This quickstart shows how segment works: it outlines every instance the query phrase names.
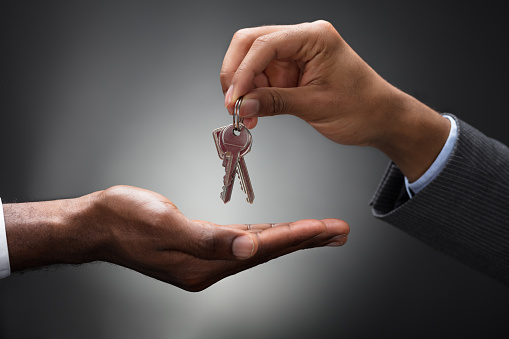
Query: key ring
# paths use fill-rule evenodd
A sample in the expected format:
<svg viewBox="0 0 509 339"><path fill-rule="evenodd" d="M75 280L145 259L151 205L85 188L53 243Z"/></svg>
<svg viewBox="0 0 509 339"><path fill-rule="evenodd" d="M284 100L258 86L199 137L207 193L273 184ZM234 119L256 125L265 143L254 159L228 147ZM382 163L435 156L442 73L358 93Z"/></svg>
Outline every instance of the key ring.
<svg viewBox="0 0 509 339"><path fill-rule="evenodd" d="M242 96L238 98L235 104L233 116L233 120L234 130L237 131L241 131L243 124L242 124L244 119L242 118L240 118L240 108L243 98Z"/></svg>

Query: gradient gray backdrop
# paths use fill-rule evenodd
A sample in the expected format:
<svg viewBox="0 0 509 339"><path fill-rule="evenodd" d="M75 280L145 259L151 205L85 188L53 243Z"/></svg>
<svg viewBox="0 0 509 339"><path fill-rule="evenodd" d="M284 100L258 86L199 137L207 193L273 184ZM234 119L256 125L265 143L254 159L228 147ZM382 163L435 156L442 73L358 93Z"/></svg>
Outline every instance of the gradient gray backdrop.
<svg viewBox="0 0 509 339"><path fill-rule="evenodd" d="M351 223L351 237L346 247L304 250L228 278L200 293L189 293L121 267L100 263L15 274L0 282L0 338L316 338L403 337L490 336L507 330L509 289L430 248L389 225L372 218L368 203L389 160L374 149L339 146L321 136L312 128L292 115L262 119L252 133L254 140L252 151L246 158L256 195L255 204L247 204L237 184L231 202L225 206L219 198L223 172L210 131L231 121L224 108L218 72L232 35L240 28L271 24L289 24L325 19L332 22L349 44L384 78L438 110L451 112L493 137L509 143L506 120L508 84L507 13L500 2L458 2L459 6L446 5L444 1L147 1L1 1L0 195L5 203L74 197L117 184L128 184L153 190L169 197L187 216L223 224L290 221L305 218L339 217Z"/></svg>

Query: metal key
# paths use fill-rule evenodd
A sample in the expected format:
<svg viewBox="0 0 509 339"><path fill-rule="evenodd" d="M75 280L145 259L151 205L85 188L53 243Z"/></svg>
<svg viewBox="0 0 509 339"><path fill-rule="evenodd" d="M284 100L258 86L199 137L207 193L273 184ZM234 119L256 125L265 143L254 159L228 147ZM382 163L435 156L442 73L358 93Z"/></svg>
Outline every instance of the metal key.
<svg viewBox="0 0 509 339"><path fill-rule="evenodd" d="M224 184L221 196L222 200L226 203L231 199L231 195L235 179L235 174L236 172L241 180L241 188L248 196L247 202L252 203L254 196L251 184L243 157L251 150L252 137L248 129L241 123L239 126L242 132L236 132L240 135L229 135L225 138L224 137L223 133L233 133L235 130L235 125L230 125L221 127L214 130L213 135L218 155L223 161L223 165L225 168L225 176L223 179ZM239 136L243 138L247 135L248 140L244 148L240 152L237 157L238 158L237 165L234 164L235 160L228 152L227 146L225 145L224 140L226 139L233 138L235 143L240 141L242 139L235 139ZM242 130L246 130L243 133ZM242 136L239 134L245 134Z"/></svg>
<svg viewBox="0 0 509 339"><path fill-rule="evenodd" d="M226 164L224 160L226 151L222 142L222 138L221 135L223 130L229 126L224 126L214 130L212 134L213 134L214 141L215 143L219 158L224 161L223 162L223 167ZM233 185L223 185L223 188L220 197L223 201L225 203L226 203L231 199L231 195L233 187Z"/></svg>
<svg viewBox="0 0 509 339"><path fill-rule="evenodd" d="M241 158L250 151L252 139L249 130L246 128L242 128L238 133L238 135L234 134L235 130L235 126L231 125L223 129L220 136L221 140L220 144L224 151L223 165L225 168L225 175L223 181L224 185L221 197L225 203L230 200L239 160Z"/></svg>
<svg viewBox="0 0 509 339"><path fill-rule="evenodd" d="M244 156L241 156L238 162L237 169L237 174L238 174L241 181L241 189L245 192L247 196L246 201L252 204L254 200L254 192L251 183L246 164L244 158Z"/></svg>
<svg viewBox="0 0 509 339"><path fill-rule="evenodd" d="M235 129L234 125L230 125L222 130L221 135L222 146L225 151L223 161L226 168L226 173L231 175L225 175L224 181L225 185L230 183L234 176L239 158L242 157L250 151L252 139L251 134L247 128L242 128L237 136L235 133Z"/></svg>

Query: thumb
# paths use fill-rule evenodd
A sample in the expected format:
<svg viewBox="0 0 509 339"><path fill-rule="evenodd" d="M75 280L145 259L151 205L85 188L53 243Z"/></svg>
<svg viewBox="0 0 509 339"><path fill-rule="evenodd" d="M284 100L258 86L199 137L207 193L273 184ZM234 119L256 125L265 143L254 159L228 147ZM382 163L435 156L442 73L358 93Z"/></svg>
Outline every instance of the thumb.
<svg viewBox="0 0 509 339"><path fill-rule="evenodd" d="M315 99L318 97L316 88L306 87L288 88L267 87L263 88L258 88L250 92L244 96L240 109L240 117L245 118L249 118L289 114L302 118L306 116L312 115L312 112L317 110L318 106L322 104L322 101Z"/></svg>
<svg viewBox="0 0 509 339"><path fill-rule="evenodd" d="M242 230L214 224L202 221L191 221L192 224L190 228L194 230L189 235L191 239L190 244L187 242L189 247L183 251L185 251L203 259L211 259L230 260L239 259L244 260L253 256L258 251L258 240L256 235Z"/></svg>
<svg viewBox="0 0 509 339"><path fill-rule="evenodd" d="M256 252L258 248L257 241L253 235L248 234L238 236L233 240L232 245L232 252L235 257L239 259L247 259L253 256Z"/></svg>

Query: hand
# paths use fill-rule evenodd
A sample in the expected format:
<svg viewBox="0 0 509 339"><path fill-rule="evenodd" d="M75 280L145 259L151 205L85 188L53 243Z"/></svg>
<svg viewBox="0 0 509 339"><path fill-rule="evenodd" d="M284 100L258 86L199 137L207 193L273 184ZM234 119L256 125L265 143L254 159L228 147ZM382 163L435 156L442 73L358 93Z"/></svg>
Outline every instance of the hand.
<svg viewBox="0 0 509 339"><path fill-rule="evenodd" d="M432 163L447 138L449 126L448 121L426 106L391 85L383 79L352 50L330 23L322 21L290 26L269 26L239 30L234 36L224 59L221 74L222 89L225 94L225 105L231 113L237 98L245 96L240 111L240 117L249 117L244 122L249 129L257 125L257 117L285 114L291 114L303 119L326 137L338 143L346 145L372 146L378 148L389 156L410 179L420 176Z"/></svg>
<svg viewBox="0 0 509 339"><path fill-rule="evenodd" d="M99 260L115 263L190 291L199 291L228 276L283 255L302 249L326 245L339 246L346 242L349 228L345 222L336 219L304 220L293 223L220 226L206 221L190 220L183 215L170 200L154 192L127 186L117 186L76 199L37 203L4 205L6 224L12 271L59 263L69 263L76 264Z"/></svg>

